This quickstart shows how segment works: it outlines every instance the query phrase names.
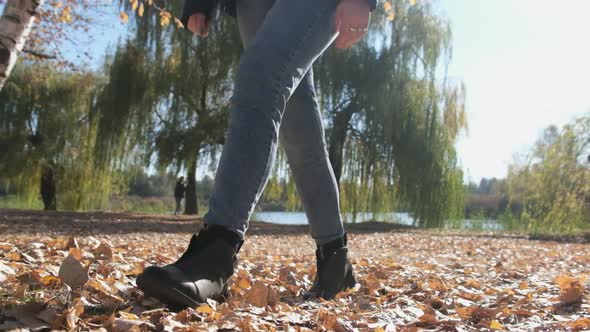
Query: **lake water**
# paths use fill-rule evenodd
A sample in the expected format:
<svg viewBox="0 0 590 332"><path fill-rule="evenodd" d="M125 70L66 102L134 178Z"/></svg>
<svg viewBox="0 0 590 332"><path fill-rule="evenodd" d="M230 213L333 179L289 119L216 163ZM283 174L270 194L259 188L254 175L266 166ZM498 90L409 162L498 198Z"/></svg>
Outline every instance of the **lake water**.
<svg viewBox="0 0 590 332"><path fill-rule="evenodd" d="M293 225L305 225L309 223L304 212L256 212L252 215L251 220L260 221L278 224ZM377 221L388 222L410 226L414 224L414 219L409 213L399 212L394 212L390 213L380 213L376 214L370 213L358 213L356 216L356 222ZM499 231L503 229L502 225L497 220L474 220L467 219L453 222L457 228L466 229L476 229L490 231ZM343 214L344 222L354 222L352 214Z"/></svg>

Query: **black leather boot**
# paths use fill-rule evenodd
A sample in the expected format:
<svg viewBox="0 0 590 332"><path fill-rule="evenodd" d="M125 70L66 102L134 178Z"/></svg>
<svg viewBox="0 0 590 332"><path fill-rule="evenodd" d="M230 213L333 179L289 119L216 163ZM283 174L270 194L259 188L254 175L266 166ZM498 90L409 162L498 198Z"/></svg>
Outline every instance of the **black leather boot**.
<svg viewBox="0 0 590 332"><path fill-rule="evenodd" d="M174 263L162 267L154 266L147 267L137 278L136 283L145 295L155 297L175 310L187 307L194 307L206 302L208 298L222 302L227 296L227 282L234 272L238 252L243 242L237 234L223 227L211 225L202 229L198 234L193 236L187 249L181 257Z"/></svg>
<svg viewBox="0 0 590 332"><path fill-rule="evenodd" d="M347 246L347 234L340 238L318 247L316 251L317 265L317 274L314 283L309 291L304 294L304 299L307 300L321 297L325 299L331 299L339 292L355 286L356 282L353 272L352 265L347 256L348 252Z"/></svg>

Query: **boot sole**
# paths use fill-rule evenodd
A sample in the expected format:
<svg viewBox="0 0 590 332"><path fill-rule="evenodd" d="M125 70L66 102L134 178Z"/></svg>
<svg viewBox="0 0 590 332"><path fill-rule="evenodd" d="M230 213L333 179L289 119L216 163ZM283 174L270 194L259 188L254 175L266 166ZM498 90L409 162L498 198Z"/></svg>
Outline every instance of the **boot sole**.
<svg viewBox="0 0 590 332"><path fill-rule="evenodd" d="M171 280L165 272L155 269L151 269L146 271L137 277L136 283L139 289L148 297L153 297L159 300L163 303L167 305L173 310L180 310L189 307L197 307L202 304L195 300L177 288L173 287L167 287L164 285L170 285L176 283L172 280Z"/></svg>

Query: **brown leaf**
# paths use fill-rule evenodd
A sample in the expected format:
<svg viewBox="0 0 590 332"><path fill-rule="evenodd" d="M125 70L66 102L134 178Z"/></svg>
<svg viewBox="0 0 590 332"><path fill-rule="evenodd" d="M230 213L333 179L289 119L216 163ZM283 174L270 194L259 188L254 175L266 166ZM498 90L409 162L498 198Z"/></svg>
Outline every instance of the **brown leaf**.
<svg viewBox="0 0 590 332"><path fill-rule="evenodd" d="M328 330L330 331L341 332L345 332L349 331L349 330L346 325L343 324L338 318L335 314L327 314L325 318L323 323L323 327Z"/></svg>
<svg viewBox="0 0 590 332"><path fill-rule="evenodd" d="M269 287L268 290L268 305L272 306L276 305L279 301L279 297L278 293L273 287Z"/></svg>
<svg viewBox="0 0 590 332"><path fill-rule="evenodd" d="M478 294L461 291L460 293L459 291L459 296L465 299L475 302L481 301L483 298L483 296Z"/></svg>
<svg viewBox="0 0 590 332"><path fill-rule="evenodd" d="M268 289L262 281L256 281L252 286L246 293L244 297L246 303L259 307L265 307L268 303L268 293L269 293Z"/></svg>
<svg viewBox="0 0 590 332"><path fill-rule="evenodd" d="M418 318L419 320L419 321L432 325L437 325L439 322L435 315L431 314L425 314Z"/></svg>
<svg viewBox="0 0 590 332"><path fill-rule="evenodd" d="M78 320L80 315L84 312L84 305L82 300L80 299L79 298L71 308L66 309L65 313L66 319L66 324L69 330L73 330L77 325Z"/></svg>
<svg viewBox="0 0 590 332"><path fill-rule="evenodd" d="M60 267L58 275L59 279L73 289L76 289L84 285L89 280L88 273L88 269L83 266L80 261L70 254L66 258L62 263Z"/></svg>
<svg viewBox="0 0 590 332"><path fill-rule="evenodd" d="M372 294L381 287L381 284L378 278L373 274L370 274L364 279L365 285L367 287L368 293L366 293L370 295Z"/></svg>
<svg viewBox="0 0 590 332"><path fill-rule="evenodd" d="M141 331L146 330L142 328L147 325L147 322L140 320L134 320L122 318L115 318L113 324L117 331Z"/></svg>
<svg viewBox="0 0 590 332"><path fill-rule="evenodd" d="M586 317L582 318L580 318L570 323L569 326L573 331L581 331L590 330L590 318Z"/></svg>
<svg viewBox="0 0 590 332"><path fill-rule="evenodd" d="M20 261L21 259L21 257L20 253L16 252L13 252L6 254L5 257L6 258L12 261Z"/></svg>
<svg viewBox="0 0 590 332"><path fill-rule="evenodd" d="M467 307L465 308L457 308L455 309L461 318L475 321L476 322L483 319L491 319L495 317L498 311L494 310L485 308L475 307Z"/></svg>
<svg viewBox="0 0 590 332"><path fill-rule="evenodd" d="M77 241L75 237L70 237L67 242L65 246L65 249L69 249L74 248L79 249L78 241Z"/></svg>
<svg viewBox="0 0 590 332"><path fill-rule="evenodd" d="M113 256L112 250L110 247L103 243L100 244L100 245L92 250L92 252L97 259L102 260L110 260Z"/></svg>
<svg viewBox="0 0 590 332"><path fill-rule="evenodd" d="M37 314L36 317L48 323L53 327L55 327L61 320L61 319L60 315L61 311L54 307L49 307Z"/></svg>
<svg viewBox="0 0 590 332"><path fill-rule="evenodd" d="M555 283L560 287L561 291L559 298L561 304L568 305L581 303L585 291L585 287L582 283L584 282L567 275L558 276L555 280Z"/></svg>
<svg viewBox="0 0 590 332"><path fill-rule="evenodd" d="M482 287L481 283L473 279L468 279L463 286L477 289L481 289Z"/></svg>

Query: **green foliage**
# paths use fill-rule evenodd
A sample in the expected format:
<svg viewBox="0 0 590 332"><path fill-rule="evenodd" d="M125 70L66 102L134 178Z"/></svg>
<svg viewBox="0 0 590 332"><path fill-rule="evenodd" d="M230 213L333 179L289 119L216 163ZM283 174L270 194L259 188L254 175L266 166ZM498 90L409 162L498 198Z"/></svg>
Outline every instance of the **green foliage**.
<svg viewBox="0 0 590 332"><path fill-rule="evenodd" d="M531 232L554 232L573 231L590 228L590 166L586 158L590 153L590 114L577 119L560 130L553 126L546 129L543 136L529 154L514 162L509 168L508 185L511 200L519 200L523 202L523 210L517 217L521 227ZM506 218L507 221L515 218Z"/></svg>
<svg viewBox="0 0 590 332"><path fill-rule="evenodd" d="M379 14L367 39L344 54L333 50L327 52L318 63L317 78L323 106L330 111L328 116L331 127L329 131L330 158L341 188L343 211L355 213L367 211L375 213L389 211L400 207L408 209L417 220L419 225L430 227L442 226L444 220L462 217L463 203L462 172L458 165L454 145L458 136L466 127L466 117L464 109L464 87L447 84L445 74L437 75L450 61L451 49L451 34L449 24L439 17L427 1L414 4L397 0L393 5L396 15L391 23Z"/></svg>
<svg viewBox="0 0 590 332"><path fill-rule="evenodd" d="M99 76L89 73L72 73L60 72L45 66L30 66L28 67L17 67L5 89L0 93L0 148L3 152L0 156L0 177L11 179L22 199L32 206L38 198L41 169L45 167L52 169L57 180L57 197L58 207L62 209L80 209L99 208L105 203L116 179L109 171L95 167L94 155L96 126L89 115L89 110L94 98L94 89L101 84Z"/></svg>

